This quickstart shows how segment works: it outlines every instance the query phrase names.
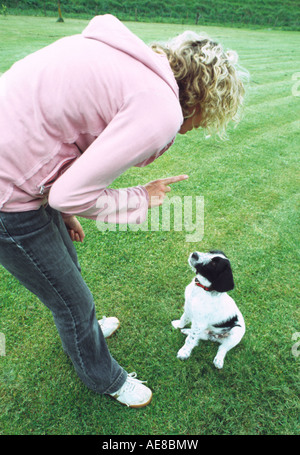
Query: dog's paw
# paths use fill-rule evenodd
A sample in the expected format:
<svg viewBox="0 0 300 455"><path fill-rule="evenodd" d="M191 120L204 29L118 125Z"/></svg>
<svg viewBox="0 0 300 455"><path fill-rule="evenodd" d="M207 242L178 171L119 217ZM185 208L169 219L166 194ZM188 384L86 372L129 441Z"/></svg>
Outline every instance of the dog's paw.
<svg viewBox="0 0 300 455"><path fill-rule="evenodd" d="M176 329L177 329L181 328L180 324L180 320L176 320L172 321L172 326Z"/></svg>
<svg viewBox="0 0 300 455"><path fill-rule="evenodd" d="M189 358L190 354L191 353L184 348L182 348L178 351L177 356L177 358L181 360L185 360Z"/></svg>
<svg viewBox="0 0 300 455"><path fill-rule="evenodd" d="M214 362L215 367L219 369L222 369L224 364L224 359L219 357L218 358L218 354L214 359L213 364Z"/></svg>

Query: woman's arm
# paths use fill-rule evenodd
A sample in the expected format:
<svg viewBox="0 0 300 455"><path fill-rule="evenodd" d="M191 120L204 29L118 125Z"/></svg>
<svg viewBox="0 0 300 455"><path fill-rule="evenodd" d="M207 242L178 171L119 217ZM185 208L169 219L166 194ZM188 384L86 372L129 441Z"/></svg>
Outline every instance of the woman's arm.
<svg viewBox="0 0 300 455"><path fill-rule="evenodd" d="M124 102L122 107L105 129L83 154L53 185L49 194L49 205L67 215L77 215L102 221L109 221L117 223L138 222L142 223L146 219L149 202L148 190L143 186L139 186L120 190L107 188L112 182L129 168L145 160L169 143L179 130L182 119L181 114L178 109L178 101L174 98L174 106L171 101L169 96L167 102L148 90L142 93L138 93Z"/></svg>

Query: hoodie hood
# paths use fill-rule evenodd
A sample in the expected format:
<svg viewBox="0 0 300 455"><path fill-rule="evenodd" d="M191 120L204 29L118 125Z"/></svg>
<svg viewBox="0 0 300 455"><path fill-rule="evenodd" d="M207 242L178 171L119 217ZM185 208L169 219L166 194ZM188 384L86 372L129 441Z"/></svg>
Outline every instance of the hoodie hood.
<svg viewBox="0 0 300 455"><path fill-rule="evenodd" d="M168 84L175 94L178 99L179 95L179 89L172 71L166 56L156 53L139 38L133 33L114 16L107 14L108 15L96 16L90 21L87 27L83 30L82 35L86 38L97 40L129 55L143 64L150 69L160 77Z"/></svg>

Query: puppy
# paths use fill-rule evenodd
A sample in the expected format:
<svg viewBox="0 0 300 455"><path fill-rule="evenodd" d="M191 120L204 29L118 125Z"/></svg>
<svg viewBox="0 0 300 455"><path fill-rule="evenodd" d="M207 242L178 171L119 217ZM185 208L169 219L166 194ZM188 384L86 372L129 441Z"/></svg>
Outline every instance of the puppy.
<svg viewBox="0 0 300 455"><path fill-rule="evenodd" d="M194 347L198 344L199 340L209 340L217 342L220 344L217 354L213 362L216 368L221 369L224 363L224 359L228 351L237 345L241 340L245 332L245 323L242 315L234 301L226 292L234 289L234 284L232 272L229 260L222 251L213 250L208 253L193 252L190 256L188 262L196 274L196 276L190 284L186 287L185 294L185 299L184 312L180 319L172 321L173 327L182 329L181 332L188 336L183 346L178 352L177 357L183 360L189 357ZM191 323L191 329L183 329L188 323Z"/></svg>

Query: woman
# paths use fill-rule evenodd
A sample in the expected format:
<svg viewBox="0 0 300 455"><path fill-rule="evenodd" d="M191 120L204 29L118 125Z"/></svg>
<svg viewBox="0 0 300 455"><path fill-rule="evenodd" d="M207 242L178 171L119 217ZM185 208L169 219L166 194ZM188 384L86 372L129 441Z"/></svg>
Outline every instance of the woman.
<svg viewBox="0 0 300 455"><path fill-rule="evenodd" d="M126 197L120 197L121 191L107 187L121 174L132 166L146 166L171 146L177 133L184 134L193 128L202 126L223 133L229 120L234 119L242 102L244 90L235 64L236 56L232 53L225 53L220 46L195 34L190 38L184 34L165 46L157 44L149 48L112 15L94 17L82 34L64 38L26 57L12 66L0 80L0 263L41 300L51 311L65 351L70 357L78 375L87 386L98 393L111 395L120 402L131 407L145 406L151 401L152 393L133 373L129 374L117 363L108 350L105 339L117 329L119 322L115 317L96 321L94 300L81 275L73 241L84 241L84 232L75 215L101 221L113 218L116 223L142 222L146 219L148 208L161 204L170 184L188 178L183 175L124 189ZM115 202L104 209L97 201L104 196Z"/></svg>

